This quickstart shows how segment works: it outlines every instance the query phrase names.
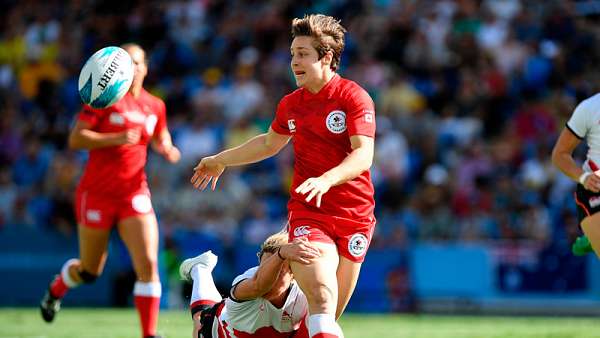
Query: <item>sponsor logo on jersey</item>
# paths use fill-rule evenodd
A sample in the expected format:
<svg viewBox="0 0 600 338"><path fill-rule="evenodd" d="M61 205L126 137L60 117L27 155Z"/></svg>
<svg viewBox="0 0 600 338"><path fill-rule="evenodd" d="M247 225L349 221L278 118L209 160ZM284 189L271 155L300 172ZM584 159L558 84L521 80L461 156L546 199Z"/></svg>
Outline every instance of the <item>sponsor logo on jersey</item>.
<svg viewBox="0 0 600 338"><path fill-rule="evenodd" d="M292 133L296 132L296 128L295 119L288 119L288 128L291 133Z"/></svg>
<svg viewBox="0 0 600 338"><path fill-rule="evenodd" d="M284 322L290 322L292 321L292 317L288 312L284 310L282 314L281 321Z"/></svg>
<svg viewBox="0 0 600 338"><path fill-rule="evenodd" d="M112 112L109 117L109 121L111 124L118 125L124 125L125 123L125 121L124 117L117 112Z"/></svg>
<svg viewBox="0 0 600 338"><path fill-rule="evenodd" d="M86 211L86 219L90 222L100 222L101 220L101 212L98 210L93 210L91 209Z"/></svg>
<svg viewBox="0 0 600 338"><path fill-rule="evenodd" d="M140 194L133 197L131 203L132 201L132 206L134 210L140 213L147 213L151 211L152 210L152 206L151 201L149 196L142 194Z"/></svg>
<svg viewBox="0 0 600 338"><path fill-rule="evenodd" d="M360 233L357 233L352 236L349 241L348 246L348 250L352 256L357 257L361 257L365 253L367 246L367 240L366 236Z"/></svg>
<svg viewBox="0 0 600 338"><path fill-rule="evenodd" d="M589 203L590 207L594 208L600 205L600 196L593 196L589 198Z"/></svg>
<svg viewBox="0 0 600 338"><path fill-rule="evenodd" d="M146 120L146 115L138 111L127 111L122 114L127 120L128 120L133 123L140 124L144 124Z"/></svg>
<svg viewBox="0 0 600 338"><path fill-rule="evenodd" d="M335 134L343 133L346 129L346 116L345 112L338 110L334 110L327 115L326 122L326 126L329 131Z"/></svg>
<svg viewBox="0 0 600 338"><path fill-rule="evenodd" d="M309 226L300 226L294 229L294 237L300 237L305 236L310 234Z"/></svg>
<svg viewBox="0 0 600 338"><path fill-rule="evenodd" d="M148 135L152 136L154 133L154 132L157 122L158 119L156 115L150 115L146 117L145 125L146 131Z"/></svg>

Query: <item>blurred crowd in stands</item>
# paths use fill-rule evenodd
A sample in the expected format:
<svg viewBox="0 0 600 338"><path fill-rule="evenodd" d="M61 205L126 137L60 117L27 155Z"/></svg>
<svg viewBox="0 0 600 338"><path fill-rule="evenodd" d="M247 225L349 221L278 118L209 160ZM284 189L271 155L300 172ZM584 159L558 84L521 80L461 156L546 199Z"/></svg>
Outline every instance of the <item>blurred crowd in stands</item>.
<svg viewBox="0 0 600 338"><path fill-rule="evenodd" d="M365 87L376 102L377 126L376 157L372 170L376 190L378 223L372 247L406 247L419 241L529 241L545 247L564 240L577 226L572 191L575 185L552 167L549 156L555 139L577 103L600 90L599 3L592 1L448 0L431 1L387 0L244 1L202 0L174 1L4 0L0 14L0 230L25 227L75 234L72 200L75 187L87 154L66 149L67 134L81 106L77 90L78 72L88 56L101 47L133 41L147 49L150 70L144 87L166 101L170 129L184 159L173 167L157 156L149 156L148 172L155 206L167 245L175 250L189 238L211 238L228 248L241 242L255 244L285 225L287 193L293 160L289 147L274 158L255 165L228 169L215 192L196 192L188 182L197 160L267 130L279 99L296 88L289 67L290 19L317 12L336 16L349 31L339 73Z"/></svg>

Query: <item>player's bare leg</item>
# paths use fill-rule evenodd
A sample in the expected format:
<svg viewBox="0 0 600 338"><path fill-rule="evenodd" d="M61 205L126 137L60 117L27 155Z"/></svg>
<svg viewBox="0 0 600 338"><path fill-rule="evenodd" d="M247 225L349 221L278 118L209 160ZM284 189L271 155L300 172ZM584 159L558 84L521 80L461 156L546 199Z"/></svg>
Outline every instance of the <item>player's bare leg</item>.
<svg viewBox="0 0 600 338"><path fill-rule="evenodd" d="M600 259L600 243L600 213L596 213L583 219L581 226L591 245L594 251Z"/></svg>
<svg viewBox="0 0 600 338"><path fill-rule="evenodd" d="M305 265L294 262L290 263L294 277L305 294L307 298L309 306L309 313L308 324L311 337L323 337L327 334L336 337L343 337L343 333L335 320L335 316L338 299L338 287L336 274L332 272L337 270L339 259L336 245L317 242L312 243L318 247L322 255L311 264Z"/></svg>
<svg viewBox="0 0 600 338"><path fill-rule="evenodd" d="M50 285L40 304L40 308L43 319L47 322L52 322L56 314L60 309L61 300L66 294L69 289L76 287L82 283L92 283L102 272L106 262L107 254L106 250L110 235L110 230L102 229L97 229L79 225L78 230L80 253L80 259L70 259L64 264L60 274L56 276Z"/></svg>
<svg viewBox="0 0 600 338"><path fill-rule="evenodd" d="M147 214L129 217L120 221L118 225L119 234L126 246L131 256L134 269L139 280L143 282L158 282L159 278L157 262L158 248L158 226L156 218L154 214Z"/></svg>
<svg viewBox="0 0 600 338"><path fill-rule="evenodd" d="M98 276L100 276L105 266L107 255L107 248L110 236L110 230L104 229L97 229L80 225L78 228L80 252L80 271L86 271L91 274ZM69 271L71 276L74 278L80 278L78 273L74 273L76 266L73 266Z"/></svg>
<svg viewBox="0 0 600 338"><path fill-rule="evenodd" d="M355 289L359 276L362 263L354 262L342 256L341 255L337 271L338 293L338 299L336 311L336 321L342 315Z"/></svg>
<svg viewBox="0 0 600 338"><path fill-rule="evenodd" d="M155 214L151 213L150 214L138 215L126 218L120 221L118 225L118 230L121 237L129 251L137 277L137 280L134 287L134 298L136 307L140 316L140 320L144 337L152 337L156 335L156 329L160 304L161 288L158 271L158 226Z"/></svg>

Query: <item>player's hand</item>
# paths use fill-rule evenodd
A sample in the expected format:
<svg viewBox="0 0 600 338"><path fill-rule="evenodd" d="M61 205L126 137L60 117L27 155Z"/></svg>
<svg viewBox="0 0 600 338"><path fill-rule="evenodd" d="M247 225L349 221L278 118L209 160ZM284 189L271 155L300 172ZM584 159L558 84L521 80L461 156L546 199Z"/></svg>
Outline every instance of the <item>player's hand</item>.
<svg viewBox="0 0 600 338"><path fill-rule="evenodd" d="M304 264L309 264L315 259L321 256L319 249L309 242L306 237L300 237L295 239L292 243L284 244L279 250L280 255L284 258L291 261L295 261Z"/></svg>
<svg viewBox="0 0 600 338"><path fill-rule="evenodd" d="M593 173L590 175L588 175L583 184L584 188L595 193L600 192L600 176L597 175L599 174Z"/></svg>
<svg viewBox="0 0 600 338"><path fill-rule="evenodd" d="M295 189L295 192L304 195L308 194L305 200L309 202L316 197L316 206L320 208L321 204L322 196L331 188L332 184L331 182L322 176L320 177L313 177L306 180Z"/></svg>
<svg viewBox="0 0 600 338"><path fill-rule="evenodd" d="M225 169L225 165L217 160L215 156L210 156L202 159L194 169L194 173L191 179L191 183L193 184L195 189L203 190L212 182L211 189L215 190L218 179Z"/></svg>
<svg viewBox="0 0 600 338"><path fill-rule="evenodd" d="M180 160L181 156L181 154L177 147L173 146L167 151L166 151L164 156L168 162L172 163L176 163Z"/></svg>
<svg viewBox="0 0 600 338"><path fill-rule="evenodd" d="M131 145L138 144L140 140L141 136L141 128L131 128L117 134L117 144L120 145Z"/></svg>
<svg viewBox="0 0 600 338"><path fill-rule="evenodd" d="M201 333L202 325L200 320L201 318L201 312L197 313L197 318L193 318L193 327L192 338L201 338Z"/></svg>

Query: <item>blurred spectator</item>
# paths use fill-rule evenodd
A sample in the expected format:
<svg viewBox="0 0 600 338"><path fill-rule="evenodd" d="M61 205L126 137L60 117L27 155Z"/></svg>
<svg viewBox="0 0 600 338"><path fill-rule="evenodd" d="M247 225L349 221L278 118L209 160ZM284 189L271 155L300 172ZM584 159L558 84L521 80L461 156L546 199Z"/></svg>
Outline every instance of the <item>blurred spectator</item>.
<svg viewBox="0 0 600 338"><path fill-rule="evenodd" d="M17 197L17 188L11 179L11 174L7 167L0 167L0 230L8 225L13 224L15 220L15 212Z"/></svg>
<svg viewBox="0 0 600 338"><path fill-rule="evenodd" d="M21 122L18 120L17 113L13 107L9 105L0 108L2 112L2 119L0 119L0 164L5 165L12 164L23 151L23 137L20 126Z"/></svg>
<svg viewBox="0 0 600 338"><path fill-rule="evenodd" d="M254 60L242 60L243 63L238 66L235 71L234 83L228 94L228 98L223 105L223 112L228 121L234 123L243 118L256 109L259 105L264 95L264 91L262 85L257 81L252 78L254 70L253 64L256 60L258 51L248 48L239 54L251 54L255 56L244 56L247 58L251 58Z"/></svg>
<svg viewBox="0 0 600 338"><path fill-rule="evenodd" d="M176 138L176 142L181 150L183 163L190 164L196 161L203 156L218 151L221 144L217 130L208 125L206 117L197 114L188 125L180 129Z"/></svg>
<svg viewBox="0 0 600 338"><path fill-rule="evenodd" d="M15 160L13 167L13 180L18 187L23 189L34 188L37 186L43 186L46 179L46 175L49 165L50 154L42 149L42 145L39 139L32 137L26 137L25 152Z"/></svg>

